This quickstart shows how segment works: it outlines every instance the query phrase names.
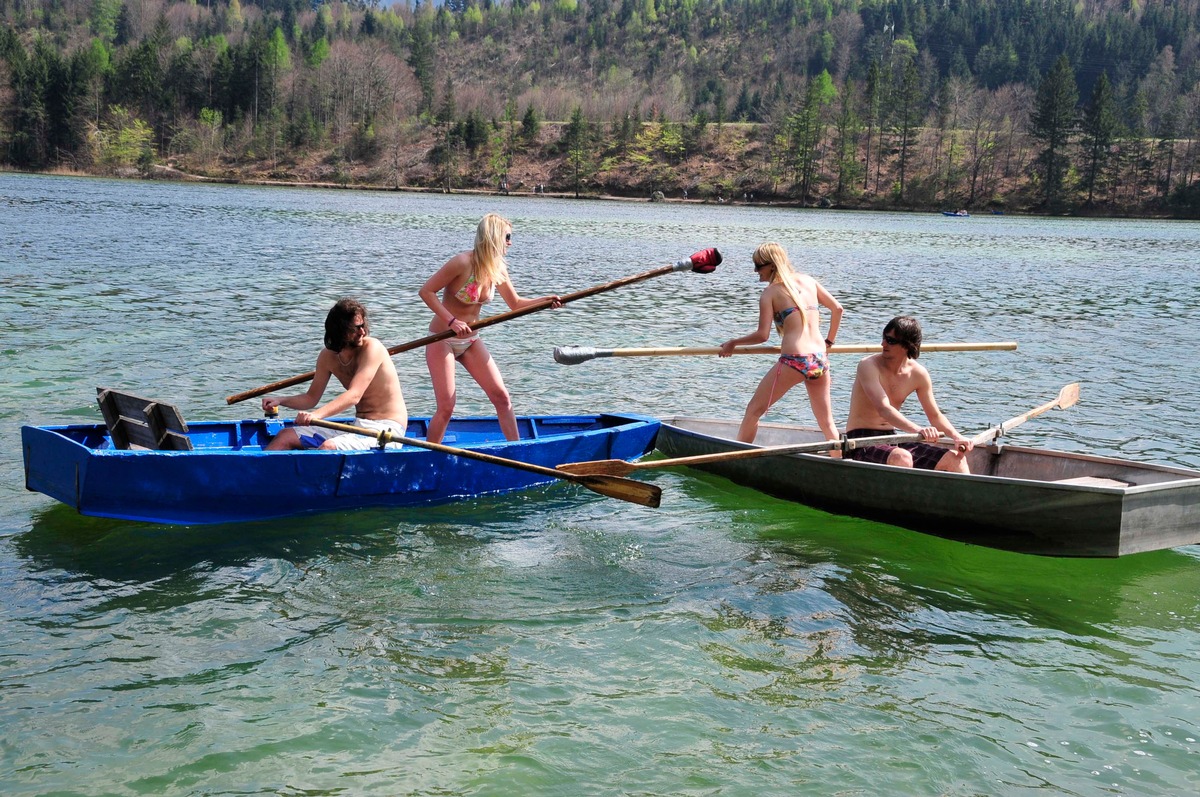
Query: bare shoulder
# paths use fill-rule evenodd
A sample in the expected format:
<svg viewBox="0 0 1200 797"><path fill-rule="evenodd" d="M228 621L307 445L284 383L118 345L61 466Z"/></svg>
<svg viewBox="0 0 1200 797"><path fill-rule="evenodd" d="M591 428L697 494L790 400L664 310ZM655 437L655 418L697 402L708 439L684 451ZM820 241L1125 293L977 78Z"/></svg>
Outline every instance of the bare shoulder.
<svg viewBox="0 0 1200 797"><path fill-rule="evenodd" d="M323 368L330 371L334 370L336 362L337 353L323 346L319 352L316 361L316 366L318 370Z"/></svg>
<svg viewBox="0 0 1200 797"><path fill-rule="evenodd" d="M812 275L805 273L799 272L795 274L796 281L802 288L815 290L818 284L816 279Z"/></svg>
<svg viewBox="0 0 1200 797"><path fill-rule="evenodd" d="M471 263L471 251L463 251L452 256L445 265L444 268L456 271L469 271Z"/></svg>
<svg viewBox="0 0 1200 797"><path fill-rule="evenodd" d="M371 357L385 357L389 356L383 343L378 338L372 337L367 337L364 342L365 349L364 353Z"/></svg>
<svg viewBox="0 0 1200 797"><path fill-rule="evenodd" d="M869 370L878 371L880 367L880 363L881 357L879 353L875 353L861 358L856 369L861 372L865 370Z"/></svg>
<svg viewBox="0 0 1200 797"><path fill-rule="evenodd" d="M909 370L907 376L910 383L918 387L930 387L932 384L931 376L925 366L916 360L909 359Z"/></svg>
<svg viewBox="0 0 1200 797"><path fill-rule="evenodd" d="M869 355L860 359L856 367L855 384L865 381L870 381L879 382L881 379L881 373L879 363L879 354Z"/></svg>

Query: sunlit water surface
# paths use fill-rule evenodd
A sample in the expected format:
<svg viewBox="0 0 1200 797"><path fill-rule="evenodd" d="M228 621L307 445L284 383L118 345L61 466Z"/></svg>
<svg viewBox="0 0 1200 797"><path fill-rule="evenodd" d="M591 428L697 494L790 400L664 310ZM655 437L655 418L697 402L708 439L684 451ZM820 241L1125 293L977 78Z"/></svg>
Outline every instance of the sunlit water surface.
<svg viewBox="0 0 1200 797"><path fill-rule="evenodd" d="M105 794L1081 794L1180 795L1200 788L1200 550L1189 548L1108 561L1052 560L994 552L798 507L694 471L646 472L665 492L661 510L643 509L567 485L427 510L366 511L233 526L182 528L88 519L23 488L19 425L97 421L95 386L112 386L177 403L190 421L256 415L253 403L226 407L224 396L311 369L327 307L349 293L369 304L375 334L390 346L425 334L429 316L415 292L429 273L471 241L477 218L494 209L515 222L511 269L523 295L564 294L666 265L704 246L719 246L727 261L714 275L673 274L484 330L521 413L623 411L737 417L769 361L755 358L621 358L558 366L552 346L710 346L753 328L757 290L749 255L761 241L777 240L847 306L840 342L874 342L892 314L917 314L930 341L1018 340L1018 352L927 354L942 406L963 430L976 431L1047 401L1069 380L1083 383L1080 405L1026 423L1012 441L1197 467L1195 344L1200 296L1200 226L1162 222L881 214L116 182L0 174L0 476L0 794ZM429 414L432 396L419 352L395 357L413 415ZM835 359L835 401L843 418L854 356ZM810 423L809 406L797 394L773 411L771 420ZM488 413L487 401L469 379L460 385L460 412Z"/></svg>

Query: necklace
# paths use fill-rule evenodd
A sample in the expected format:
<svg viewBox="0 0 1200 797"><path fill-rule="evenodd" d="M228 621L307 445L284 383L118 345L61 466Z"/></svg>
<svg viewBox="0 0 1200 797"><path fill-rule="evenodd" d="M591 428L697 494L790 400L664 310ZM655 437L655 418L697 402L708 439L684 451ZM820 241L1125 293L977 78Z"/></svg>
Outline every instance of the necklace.
<svg viewBox="0 0 1200 797"><path fill-rule="evenodd" d="M340 365L344 367L348 367L355 361L356 355L352 353L348 361L343 361L341 355L340 351L334 354L335 355Z"/></svg>

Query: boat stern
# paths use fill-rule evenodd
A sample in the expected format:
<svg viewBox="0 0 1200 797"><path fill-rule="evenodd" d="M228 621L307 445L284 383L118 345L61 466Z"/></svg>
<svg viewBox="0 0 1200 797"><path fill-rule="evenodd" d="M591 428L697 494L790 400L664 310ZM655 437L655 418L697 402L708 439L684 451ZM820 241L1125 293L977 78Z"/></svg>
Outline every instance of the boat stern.
<svg viewBox="0 0 1200 797"><path fill-rule="evenodd" d="M52 427L23 426L21 430L26 489L44 494L76 509L81 510L82 486L86 472L86 466L89 450L85 445L62 434Z"/></svg>

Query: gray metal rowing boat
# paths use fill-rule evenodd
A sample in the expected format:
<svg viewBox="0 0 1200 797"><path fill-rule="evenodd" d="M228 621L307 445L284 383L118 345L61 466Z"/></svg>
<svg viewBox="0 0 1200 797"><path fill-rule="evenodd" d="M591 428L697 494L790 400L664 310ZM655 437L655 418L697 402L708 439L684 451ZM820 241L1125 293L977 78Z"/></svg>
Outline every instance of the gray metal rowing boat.
<svg viewBox="0 0 1200 797"><path fill-rule="evenodd" d="M933 472L834 459L823 453L760 457L697 466L768 494L828 511L880 521L968 543L1031 554L1078 557L1113 557L1200 543L1200 471L1080 454L1003 445L976 448L968 457L972 475ZM753 447L735 440L738 422L676 417L663 420L655 447L670 458L733 451ZM755 445L768 446L820 441L824 437L814 428L762 423Z"/></svg>

